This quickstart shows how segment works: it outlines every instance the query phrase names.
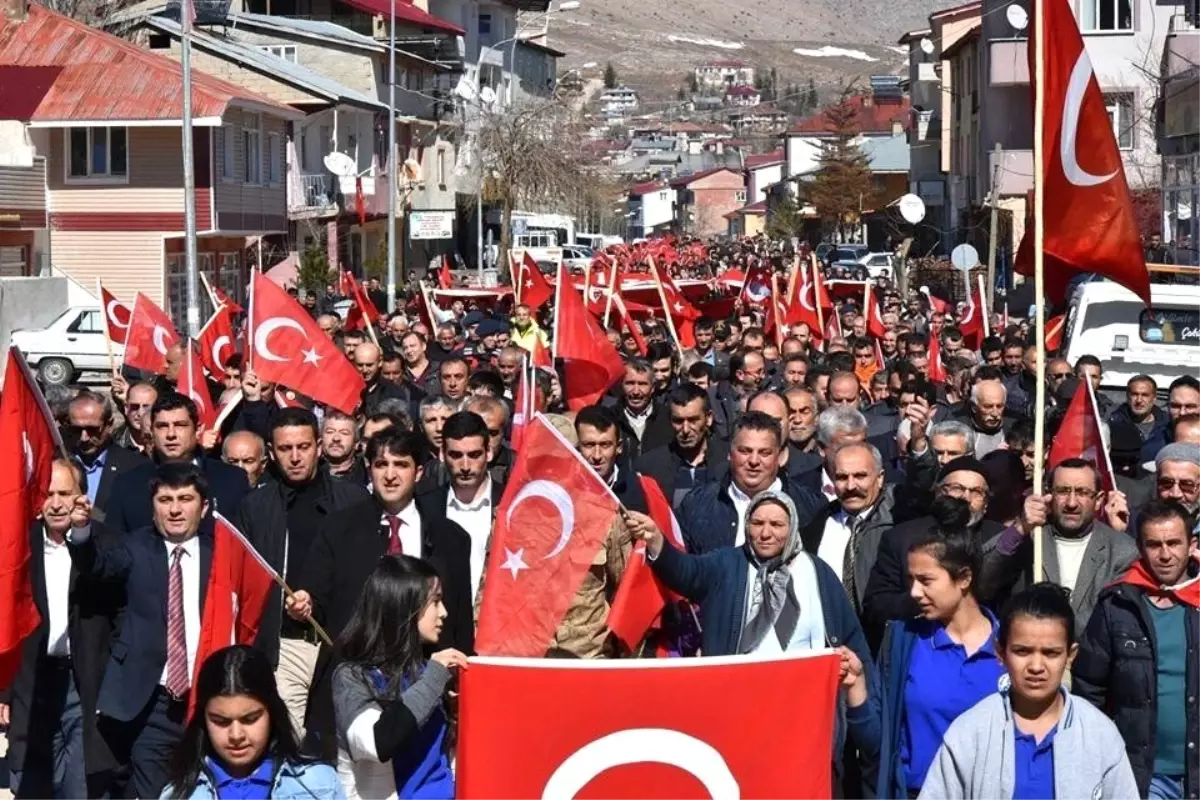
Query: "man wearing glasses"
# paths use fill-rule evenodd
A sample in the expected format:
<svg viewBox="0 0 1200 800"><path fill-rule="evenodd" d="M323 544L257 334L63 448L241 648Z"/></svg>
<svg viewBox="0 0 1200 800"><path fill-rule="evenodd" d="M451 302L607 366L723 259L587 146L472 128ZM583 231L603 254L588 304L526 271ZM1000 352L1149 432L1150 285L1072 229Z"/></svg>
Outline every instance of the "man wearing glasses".
<svg viewBox="0 0 1200 800"><path fill-rule="evenodd" d="M1049 492L1042 496L1027 496L1019 521L985 546L980 583L980 597L991 607L1001 606L1010 594L1036 582L1048 580L1069 589L1071 606L1075 613L1077 635L1083 632L1101 590L1121 577L1139 555L1132 537L1096 520L1097 511L1107 503L1106 493L1102 491L1099 473L1092 462L1082 459L1067 459L1056 466L1049 476ZM1032 576L1033 549L1031 532L1038 526L1043 526L1043 575Z"/></svg>
<svg viewBox="0 0 1200 800"><path fill-rule="evenodd" d="M1200 447L1185 442L1176 442L1161 449L1156 458L1156 482L1157 496L1159 500L1176 502L1182 505L1194 518L1200 510Z"/></svg>
<svg viewBox="0 0 1200 800"><path fill-rule="evenodd" d="M73 455L79 459L85 472L88 498L98 521L103 521L113 486L118 476L146 461L142 455L113 443L114 411L111 399L84 389L72 399L68 408L68 422L63 431L65 442Z"/></svg>

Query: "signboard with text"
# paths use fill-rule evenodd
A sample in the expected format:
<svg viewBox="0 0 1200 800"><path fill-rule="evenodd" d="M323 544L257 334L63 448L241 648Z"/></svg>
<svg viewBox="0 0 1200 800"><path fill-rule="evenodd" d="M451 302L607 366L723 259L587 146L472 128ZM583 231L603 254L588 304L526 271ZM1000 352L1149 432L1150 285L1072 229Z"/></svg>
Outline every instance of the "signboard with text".
<svg viewBox="0 0 1200 800"><path fill-rule="evenodd" d="M454 211L411 211L409 215L408 226L411 240L425 240L448 239L453 238Z"/></svg>

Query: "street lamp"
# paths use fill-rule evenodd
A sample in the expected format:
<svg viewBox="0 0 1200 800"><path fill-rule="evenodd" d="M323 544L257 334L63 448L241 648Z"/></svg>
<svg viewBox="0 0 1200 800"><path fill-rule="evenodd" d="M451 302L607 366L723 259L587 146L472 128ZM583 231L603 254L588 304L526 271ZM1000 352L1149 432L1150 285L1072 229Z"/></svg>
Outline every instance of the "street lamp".
<svg viewBox="0 0 1200 800"><path fill-rule="evenodd" d="M458 91L459 96L466 100L468 95L472 95L480 106L498 101L499 97L492 92L492 99L484 96L484 90L490 87L480 87L479 72L483 65L485 56L505 45L509 45L509 64L511 76L509 82L506 102L512 104L515 99L515 50L517 42L521 39L520 20L517 20L516 33L510 37L480 49L475 83L465 91ZM483 217L482 192L484 179L482 143L478 128L475 139L476 158L479 175L477 186L477 267L479 283L483 285L484 264L483 251ZM561 0L556 8L551 8L533 18L548 20L553 14L578 9L581 4L578 0Z"/></svg>

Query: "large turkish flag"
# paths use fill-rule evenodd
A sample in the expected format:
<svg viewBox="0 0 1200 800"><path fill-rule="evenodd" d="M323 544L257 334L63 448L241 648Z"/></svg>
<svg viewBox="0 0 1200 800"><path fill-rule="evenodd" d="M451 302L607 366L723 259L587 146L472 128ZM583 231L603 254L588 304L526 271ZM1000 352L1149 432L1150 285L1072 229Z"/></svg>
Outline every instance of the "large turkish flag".
<svg viewBox="0 0 1200 800"><path fill-rule="evenodd" d="M832 651L759 660L742 657L648 660L578 661L474 658L462 675L457 773L457 798L501 797L588 798L762 798L781 797L830 798L832 791L831 766L839 659Z"/></svg>

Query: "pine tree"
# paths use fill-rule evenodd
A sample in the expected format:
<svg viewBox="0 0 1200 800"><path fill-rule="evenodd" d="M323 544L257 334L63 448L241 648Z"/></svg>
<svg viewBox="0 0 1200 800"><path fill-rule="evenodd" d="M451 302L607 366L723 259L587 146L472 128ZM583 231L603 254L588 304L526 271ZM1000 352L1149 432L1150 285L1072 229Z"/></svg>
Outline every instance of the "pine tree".
<svg viewBox="0 0 1200 800"><path fill-rule="evenodd" d="M873 207L876 195L869 159L858 143L860 129L857 106L853 102L854 94L844 91L839 102L824 112L829 139L822 141L817 170L812 181L807 186L807 199L824 222L842 234L844 242L851 240L860 223L862 210Z"/></svg>
<svg viewBox="0 0 1200 800"><path fill-rule="evenodd" d="M604 79L604 88L609 89L616 88L618 79L617 74L612 62L608 62L605 67L603 81Z"/></svg>
<svg viewBox="0 0 1200 800"><path fill-rule="evenodd" d="M784 192L782 197L772 203L765 222L765 231L770 238L780 240L786 240L800 235L803 231L805 221L801 214L801 208L790 192Z"/></svg>
<svg viewBox="0 0 1200 800"><path fill-rule="evenodd" d="M808 83L806 102L807 107L814 112L819 108L819 97L813 80L810 76Z"/></svg>

